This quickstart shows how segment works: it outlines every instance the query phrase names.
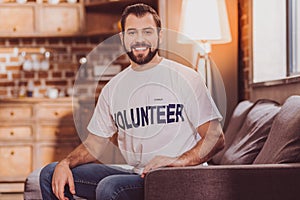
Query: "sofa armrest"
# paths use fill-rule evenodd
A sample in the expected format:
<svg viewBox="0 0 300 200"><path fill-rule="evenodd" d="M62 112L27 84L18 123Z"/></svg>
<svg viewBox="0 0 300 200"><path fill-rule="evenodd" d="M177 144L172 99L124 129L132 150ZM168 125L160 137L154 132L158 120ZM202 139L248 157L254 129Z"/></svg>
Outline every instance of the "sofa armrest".
<svg viewBox="0 0 300 200"><path fill-rule="evenodd" d="M220 199L225 200L238 200L242 199L257 200L290 200L298 199L300 196L299 184L300 186L300 163L298 164L275 164L253 165L231 165L209 166L203 166L176 168L163 168L150 172L145 179L145 200L175 200L173 199L180 200L216 200Z"/></svg>

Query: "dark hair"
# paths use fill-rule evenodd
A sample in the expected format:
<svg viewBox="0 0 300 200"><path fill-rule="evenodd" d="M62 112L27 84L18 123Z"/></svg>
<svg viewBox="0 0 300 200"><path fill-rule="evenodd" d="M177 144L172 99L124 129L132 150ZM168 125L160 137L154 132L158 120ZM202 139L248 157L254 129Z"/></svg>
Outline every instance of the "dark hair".
<svg viewBox="0 0 300 200"><path fill-rule="evenodd" d="M138 3L126 7L123 12L122 15L121 20L121 24L122 32L126 31L125 30L125 23L128 16L128 15L132 14L138 17L142 17L146 15L148 13L152 14L152 15L157 27L159 31L161 27L161 21L159 16L155 10L150 6L142 3Z"/></svg>

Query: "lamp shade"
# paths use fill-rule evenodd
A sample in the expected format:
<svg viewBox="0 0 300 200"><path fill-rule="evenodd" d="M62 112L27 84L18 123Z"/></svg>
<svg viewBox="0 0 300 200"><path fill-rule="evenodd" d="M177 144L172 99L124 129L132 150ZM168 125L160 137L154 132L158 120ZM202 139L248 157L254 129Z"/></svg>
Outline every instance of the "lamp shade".
<svg viewBox="0 0 300 200"><path fill-rule="evenodd" d="M231 41L231 37L229 25L228 20L225 0L183 0L182 7L181 18L179 30L181 34L180 34L178 38L178 42L183 43L191 43L192 40L201 41L206 41L210 43L215 44L227 43Z"/></svg>

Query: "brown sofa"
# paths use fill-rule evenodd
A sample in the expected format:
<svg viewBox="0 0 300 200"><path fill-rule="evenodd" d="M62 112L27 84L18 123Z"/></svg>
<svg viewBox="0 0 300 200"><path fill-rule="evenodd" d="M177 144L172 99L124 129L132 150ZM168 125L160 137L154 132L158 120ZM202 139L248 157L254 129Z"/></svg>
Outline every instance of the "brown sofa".
<svg viewBox="0 0 300 200"><path fill-rule="evenodd" d="M214 156L209 166L201 166L178 168L166 168L153 171L146 176L145 185L145 200L156 200L160 199L167 200L244 200L293 200L300 199L300 96L291 96L286 100L282 106L273 101L265 100L260 100L255 103L244 101L237 106L231 118L227 129L225 133L226 143L225 148L220 152Z"/></svg>
<svg viewBox="0 0 300 200"><path fill-rule="evenodd" d="M260 100L254 103L247 101L240 102L236 108L231 118L225 134L226 142L225 148L216 155L212 159L208 166L200 166L177 168L163 168L151 172L146 176L145 183L145 200L246 200L289 200L300 199L300 96L291 96L281 105L273 101L267 100ZM39 171L35 171L26 179L24 199L40 199L40 194L38 184L38 175Z"/></svg>

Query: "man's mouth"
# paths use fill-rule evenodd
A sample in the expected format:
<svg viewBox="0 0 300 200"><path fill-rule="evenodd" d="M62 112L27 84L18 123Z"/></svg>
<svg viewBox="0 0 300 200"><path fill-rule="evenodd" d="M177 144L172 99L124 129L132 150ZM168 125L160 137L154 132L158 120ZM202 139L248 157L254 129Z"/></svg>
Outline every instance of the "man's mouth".
<svg viewBox="0 0 300 200"><path fill-rule="evenodd" d="M148 49L147 47L135 47L134 50L139 51L144 51Z"/></svg>
<svg viewBox="0 0 300 200"><path fill-rule="evenodd" d="M152 46L148 45L144 44L146 45L134 45L130 48L134 51L139 52L143 52L151 48L151 47Z"/></svg>

